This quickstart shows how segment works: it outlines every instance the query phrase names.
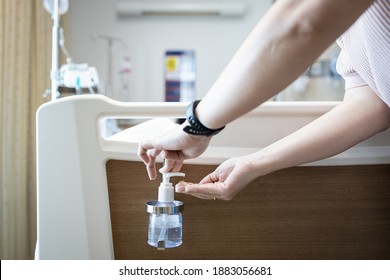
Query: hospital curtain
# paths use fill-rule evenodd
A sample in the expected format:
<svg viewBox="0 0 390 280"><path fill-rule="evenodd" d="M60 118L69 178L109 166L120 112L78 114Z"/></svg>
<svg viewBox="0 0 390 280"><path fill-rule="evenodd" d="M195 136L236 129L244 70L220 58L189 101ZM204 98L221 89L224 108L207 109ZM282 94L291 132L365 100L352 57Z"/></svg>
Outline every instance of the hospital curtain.
<svg viewBox="0 0 390 280"><path fill-rule="evenodd" d="M0 199L0 220L1 224L0 235L0 259L33 259L36 239L36 193L35 148L35 113L40 104L48 100L41 96L45 89L50 88L51 42L51 16L44 10L42 0L0 0L0 144L0 182L1 186Z"/></svg>

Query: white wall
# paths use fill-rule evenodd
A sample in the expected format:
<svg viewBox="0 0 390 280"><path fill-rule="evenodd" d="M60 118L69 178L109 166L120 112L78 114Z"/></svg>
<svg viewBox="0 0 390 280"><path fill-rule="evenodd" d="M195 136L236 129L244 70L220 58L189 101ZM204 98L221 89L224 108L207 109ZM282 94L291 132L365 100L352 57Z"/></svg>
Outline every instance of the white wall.
<svg viewBox="0 0 390 280"><path fill-rule="evenodd" d="M243 17L235 18L211 16L153 16L126 18L121 18L116 14L115 7L117 2L127 0L70 0L69 21L69 28L67 44L75 62L84 62L96 67L102 80L107 80L108 51L106 42L92 37L98 35L107 35L122 38L128 46L127 50L120 44L115 43L112 48L113 52L113 65L112 69L113 83L113 94L115 99L126 101L163 101L165 96L164 89L164 66L163 59L166 50L195 49L197 68L197 80L196 84L197 98L203 97L248 34L270 6L273 0L208 0L214 2L238 1L246 3L247 9L246 13ZM119 73L122 59L126 54L131 57L133 70L129 80L129 89L125 96L122 95ZM171 0L153 0L169 2ZM196 1L208 1L206 0L192 0Z"/></svg>

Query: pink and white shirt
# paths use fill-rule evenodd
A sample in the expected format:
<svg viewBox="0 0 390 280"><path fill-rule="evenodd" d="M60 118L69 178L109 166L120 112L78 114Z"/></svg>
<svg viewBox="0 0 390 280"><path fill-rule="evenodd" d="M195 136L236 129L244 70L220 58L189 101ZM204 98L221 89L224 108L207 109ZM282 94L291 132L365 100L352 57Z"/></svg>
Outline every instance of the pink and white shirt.
<svg viewBox="0 0 390 280"><path fill-rule="evenodd" d="M345 80L345 85L346 89L366 85L370 86L386 104L390 107L390 0L376 0L341 37L336 41L342 49L337 62L337 71Z"/></svg>

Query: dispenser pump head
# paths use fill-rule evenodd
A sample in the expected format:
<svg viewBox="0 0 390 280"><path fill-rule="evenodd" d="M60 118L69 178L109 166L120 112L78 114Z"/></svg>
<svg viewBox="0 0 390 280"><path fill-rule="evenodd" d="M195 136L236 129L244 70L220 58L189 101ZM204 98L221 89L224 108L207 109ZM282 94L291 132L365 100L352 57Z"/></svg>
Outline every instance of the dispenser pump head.
<svg viewBox="0 0 390 280"><path fill-rule="evenodd" d="M168 184L170 184L170 178L173 177L178 176L185 177L185 173L179 172L171 172L169 173L162 173L163 183Z"/></svg>
<svg viewBox="0 0 390 280"><path fill-rule="evenodd" d="M179 176L184 177L186 173L178 172L172 172L168 173L162 173L162 181L159 188L158 197L158 201L161 202L173 202L174 200L174 189L172 183L170 183L170 178L175 176Z"/></svg>

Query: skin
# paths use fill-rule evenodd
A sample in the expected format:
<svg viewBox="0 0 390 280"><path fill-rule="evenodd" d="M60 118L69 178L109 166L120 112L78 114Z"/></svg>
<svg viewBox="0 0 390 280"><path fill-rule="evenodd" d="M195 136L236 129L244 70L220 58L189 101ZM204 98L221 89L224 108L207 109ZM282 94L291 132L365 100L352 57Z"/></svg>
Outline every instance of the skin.
<svg viewBox="0 0 390 280"><path fill-rule="evenodd" d="M390 126L390 108L367 86L366 86L347 90L344 102L326 114L295 132L256 153L242 157L229 159L220 165L215 171L203 178L199 184L179 183L176 187L176 192L189 194L200 198L209 199L217 198L223 200L230 200L249 183L256 178L278 170L329 157L337 154L353 146L377 133L386 129Z"/></svg>
<svg viewBox="0 0 390 280"><path fill-rule="evenodd" d="M208 128L219 128L248 112L264 102L282 90L293 81L368 8L373 1L367 0L327 0L315 1L293 0L279 0L270 10L264 18L260 21L240 48L207 94L196 108L196 117ZM204 199L215 199L230 200L250 182L257 177L282 169L321 159L335 155L374 135L390 127L390 108L367 86L347 90L344 102L326 114L294 133L255 153L242 157L229 159L223 163L213 172L204 178L197 184L182 182L176 186L176 192L188 194ZM155 166L156 158L160 153L166 160L162 172L179 171L185 159L197 157L204 152L210 141L210 137L190 135L183 131L184 123L181 127L158 138L140 143L138 154L146 165L150 179L155 179L157 174ZM240 93L240 102L237 102L237 93Z"/></svg>

